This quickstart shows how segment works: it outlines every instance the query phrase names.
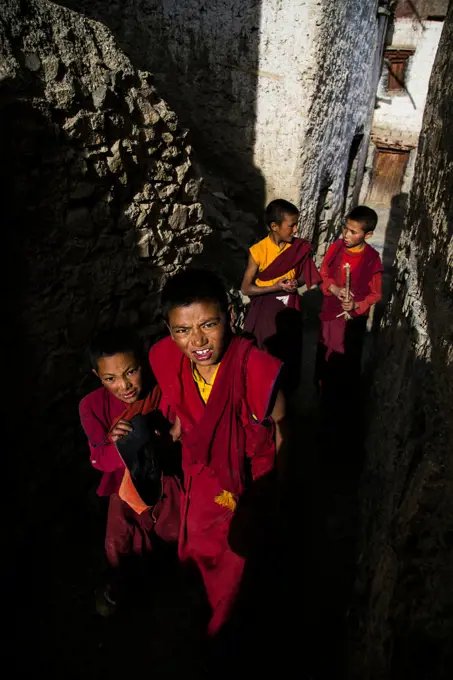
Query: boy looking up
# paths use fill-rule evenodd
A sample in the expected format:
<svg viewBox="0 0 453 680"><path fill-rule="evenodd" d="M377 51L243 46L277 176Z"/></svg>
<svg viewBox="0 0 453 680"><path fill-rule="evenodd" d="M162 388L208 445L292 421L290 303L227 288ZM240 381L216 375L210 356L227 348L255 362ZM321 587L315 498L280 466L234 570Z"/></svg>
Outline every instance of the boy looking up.
<svg viewBox="0 0 453 680"><path fill-rule="evenodd" d="M106 615L113 613L125 582L125 570L131 557L139 557L152 551L152 539L154 534L166 541L177 541L179 529L179 507L180 483L172 469L174 465L165 435L169 438L168 428L164 416L168 417L168 406L162 398L160 390L146 370L141 343L135 333L127 329L112 329L101 333L91 341L89 352L93 372L103 385L82 399L79 408L81 423L88 439L91 465L104 473L97 493L101 496L110 496L105 541L106 556L110 569L110 575L104 589L98 592L96 603L99 614ZM146 429L151 428L153 437L153 450L159 453L159 466L155 479L142 484L145 498L155 498L152 506L138 494L134 482L121 454L120 444L127 441L134 429L133 417L140 416L147 417Z"/></svg>
<svg viewBox="0 0 453 680"><path fill-rule="evenodd" d="M322 282L321 287L324 296L321 314L321 331L317 359L317 380L324 397L334 399L338 398L338 391L355 387L360 375L362 350L370 307L382 298L382 276L383 266L378 252L367 243L372 236L377 223L377 213L367 206L356 206L346 218L342 237L333 243L327 251L321 269ZM345 290L347 266L350 272L350 294L348 299Z"/></svg>
<svg viewBox="0 0 453 680"><path fill-rule="evenodd" d="M201 574L212 613L207 632L212 635L218 632L230 615L243 575L245 559L232 544L232 525L242 526L239 520L245 493L256 501L253 490L266 485L261 482L273 471L277 454L282 444L285 409L284 401L277 384L281 366L280 361L257 349L253 341L233 335L230 325L227 294L222 283L214 273L190 269L176 275L167 282L162 293L162 304L170 335L152 348L149 355L151 366L164 396L177 416L180 427L185 490L183 501L179 550L180 559L195 562ZM265 503L269 507L271 501L266 494Z"/></svg>
<svg viewBox="0 0 453 680"><path fill-rule="evenodd" d="M276 199L268 205L265 212L265 219L269 232L267 237L251 247L247 268L243 278L241 289L243 293L251 298L250 308L245 321L244 330L254 335L260 349L266 349L285 363L288 387L296 388L299 378L302 340L301 331L300 298L297 290L305 282L308 288L320 282L320 277L311 257L311 245L305 240L296 237L299 217L299 211L294 205L283 199Z"/></svg>

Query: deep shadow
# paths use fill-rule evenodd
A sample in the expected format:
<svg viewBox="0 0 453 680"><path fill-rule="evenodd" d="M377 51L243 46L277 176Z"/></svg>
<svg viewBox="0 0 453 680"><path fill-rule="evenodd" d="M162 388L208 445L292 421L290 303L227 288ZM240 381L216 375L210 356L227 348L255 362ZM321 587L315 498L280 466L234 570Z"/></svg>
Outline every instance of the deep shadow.
<svg viewBox="0 0 453 680"><path fill-rule="evenodd" d="M181 122L189 128L198 158L210 172L228 180L228 194L239 205L261 217L264 209L265 187L264 179L253 160L255 138L256 98L258 71L261 0L245 3L241 0L229 0L221 2L181 2L177 0L125 0L121 2L106 0L59 0L58 3L99 21L111 30L121 48L131 59L135 67L153 73L159 93L177 114Z"/></svg>
<svg viewBox="0 0 453 680"><path fill-rule="evenodd" d="M373 332L378 330L387 306L389 303L392 286L396 272L396 266L395 259L404 223L408 201L408 194L404 193L400 193L392 197L385 235L384 250L383 248L382 259L384 269L383 282L382 299L376 306L373 318Z"/></svg>
<svg viewBox="0 0 453 680"><path fill-rule="evenodd" d="M79 425L78 402L87 392L96 387L84 350L93 330L116 324L137 325L152 333L162 268L138 256L135 222L126 209L132 199L151 180L138 150L137 162L129 166L127 186L113 173L94 173L93 164L104 164L107 146L127 136L134 125L141 125L141 118L120 98L97 118L102 118L101 142L86 120L82 137L69 136L62 123L81 112L94 113L91 98L77 86L69 109L54 108L45 97L43 81L38 73L24 68L16 77L3 81L0 96L1 183L5 198L2 207L6 246L4 260L9 293L4 298L8 319L6 372L9 392L7 476L5 498L12 513L5 535L7 573L5 606L12 614L8 632L13 641L6 651L17 676L41 673L49 677L97 678L106 670L112 674L143 673L145 651L152 656L155 669L167 670L172 658L175 675L196 665L193 677L200 677L196 657L199 632L191 587L186 589L173 565L158 565L140 605L113 620L104 621L94 613L94 591L102 579L106 504L94 494L100 475L91 471L86 440ZM141 87L137 75L116 74L118 87ZM19 64L23 62L20 37L15 34L11 46ZM184 236L177 236L171 256L175 256ZM68 217L74 211L84 217L68 223Z"/></svg>

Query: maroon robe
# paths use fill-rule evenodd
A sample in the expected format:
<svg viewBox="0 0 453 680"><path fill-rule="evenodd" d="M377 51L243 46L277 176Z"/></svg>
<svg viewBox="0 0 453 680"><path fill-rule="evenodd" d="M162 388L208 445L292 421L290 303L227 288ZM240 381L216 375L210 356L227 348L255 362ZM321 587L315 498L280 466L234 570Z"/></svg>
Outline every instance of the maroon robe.
<svg viewBox="0 0 453 680"><path fill-rule="evenodd" d="M281 366L280 362L255 348L250 340L233 338L223 358L208 401L205 405L194 382L190 360L183 354L171 338L166 338L152 348L149 355L151 366L165 397L180 420L185 490L182 513L179 552L181 559L194 561L202 576L212 613L208 631L211 635L217 633L228 618L240 586L245 563L244 557L233 551L229 543L230 526L235 512L214 502L223 491L229 491L238 502L249 485L273 470L275 463L275 427L269 416L271 401Z"/></svg>
<svg viewBox="0 0 453 680"><path fill-rule="evenodd" d="M330 416L332 429L336 425L336 405L341 401L357 398L361 369L362 350L366 333L367 313L360 315L355 311L350 312L351 320L346 320L344 316L336 317L343 312L340 300L335 296L324 296L320 317L321 329L316 358L315 378ZM351 274L351 291L354 295L354 300L358 302L364 300L371 292L370 284L374 275L383 270L379 253L367 244ZM343 239L339 239L323 268L327 265L328 278L333 280L341 287L344 281L342 269L344 246Z"/></svg>
<svg viewBox="0 0 453 680"><path fill-rule="evenodd" d="M287 309L294 309L300 312L300 297L296 291L288 294L289 299L287 306L279 299L287 294L283 291L279 292L253 296L251 300L250 307L244 325L244 331L254 335L260 348L267 348L266 342L278 333L278 323L277 314ZM292 269L296 269L296 280L300 279L302 275L308 288L319 283L322 279L311 257L312 248L308 241L298 238L294 238L290 247L285 250L264 270L260 272L259 278L264 281L279 278Z"/></svg>
<svg viewBox="0 0 453 680"><path fill-rule="evenodd" d="M137 513L120 498L118 493L124 473L125 466L114 444L109 437L109 433L115 423L120 419L131 419L135 413L141 411L141 406L147 400L141 400L128 406L109 392L104 386L85 396L80 403L79 412L82 426L87 436L90 450L90 459L93 466L104 473L97 493L102 496L110 496L105 541L106 556L110 566L116 570L120 568L124 558L133 555L142 555L152 550L152 537L154 533L167 542L177 541L179 533L180 483L177 476L164 468L162 499L153 507L152 512ZM164 417L169 417L168 402L161 398L159 389L156 385L153 392L154 400L149 404L153 409L159 401L159 411Z"/></svg>
<svg viewBox="0 0 453 680"><path fill-rule="evenodd" d="M333 352L344 354L344 346L347 321L343 315L337 318L343 311L340 300L333 296L324 296L320 319L322 323L322 330L321 341L327 348L327 357ZM370 285L371 279L375 274L383 271L382 263L378 252L366 243L365 248L356 267L351 276L351 290L355 301L361 301L371 292ZM334 280L341 286L343 281L341 269L343 251L345 247L343 239L339 239L336 243L336 247L327 264L329 278ZM359 316L356 311L350 311L350 315L353 319Z"/></svg>

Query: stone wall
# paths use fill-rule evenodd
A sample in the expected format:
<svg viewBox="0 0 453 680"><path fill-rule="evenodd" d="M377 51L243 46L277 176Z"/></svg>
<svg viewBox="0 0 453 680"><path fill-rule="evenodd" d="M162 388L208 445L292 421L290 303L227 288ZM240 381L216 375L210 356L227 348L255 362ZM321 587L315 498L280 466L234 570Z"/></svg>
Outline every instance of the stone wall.
<svg viewBox="0 0 453 680"><path fill-rule="evenodd" d="M109 26L134 63L155 73L159 89L192 132L197 153L209 169L230 180L230 195L250 206L260 215L265 202L282 196L298 204L302 201L305 234L314 235L318 202L326 184L332 187L334 198L331 216L337 218L341 211L344 186L354 135L368 133L378 75L375 66L380 60L377 0L347 0L337 3L315 0L255 0L246 3L240 0L188 0L183 3L178 0L58 0L101 21ZM355 171L361 175L362 155Z"/></svg>
<svg viewBox="0 0 453 680"><path fill-rule="evenodd" d="M315 74L316 85L312 94L304 135L300 148L302 234L313 240L320 259L328 244L335 238L342 215L358 198L369 135L377 82L380 70L382 41L384 37L386 19L377 17L377 3L371 1L350 0L340 3L324 2L322 22L317 42L316 62L319 68Z"/></svg>
<svg viewBox="0 0 453 680"><path fill-rule="evenodd" d="M362 521L360 575L357 584L359 626L355 677L365 680L390 678L441 679L450 677L453 660L451 641L453 628L453 462L451 444L453 440L453 358L452 339L453 317L453 139L451 135L451 103L453 95L453 6L450 6L433 69L407 216L397 255L397 270L391 306L385 319L379 343L366 466L362 482Z"/></svg>
<svg viewBox="0 0 453 680"><path fill-rule="evenodd" d="M21 487L30 492L25 476L35 491L54 474L60 474L74 454L73 440L78 438L77 399L90 385L84 349L94 329L119 322L135 325L151 336L160 326L158 302L159 290L167 276L202 252L204 240L213 231L205 223L199 197L201 180L194 169L190 144L173 111L159 96L149 74L135 70L105 27L46 1L9 0L3 4L0 28L1 60L0 78L1 146L2 223L6 247L4 251L7 295L5 303L14 327L8 335L12 390L17 392L27 427L20 430L26 436L33 434L32 455L20 471ZM74 475L78 466L71 464Z"/></svg>

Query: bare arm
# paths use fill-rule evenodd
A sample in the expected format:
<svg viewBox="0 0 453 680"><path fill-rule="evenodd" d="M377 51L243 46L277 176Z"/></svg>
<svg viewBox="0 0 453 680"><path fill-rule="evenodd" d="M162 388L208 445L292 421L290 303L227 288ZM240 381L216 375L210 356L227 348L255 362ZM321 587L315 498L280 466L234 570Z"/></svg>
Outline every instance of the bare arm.
<svg viewBox="0 0 453 680"><path fill-rule="evenodd" d="M283 280L281 280L275 284L270 286L257 286L254 282L258 273L258 266L250 253L247 266L241 286L241 292L249 297L278 292L293 292L294 288L294 284L288 284Z"/></svg>

